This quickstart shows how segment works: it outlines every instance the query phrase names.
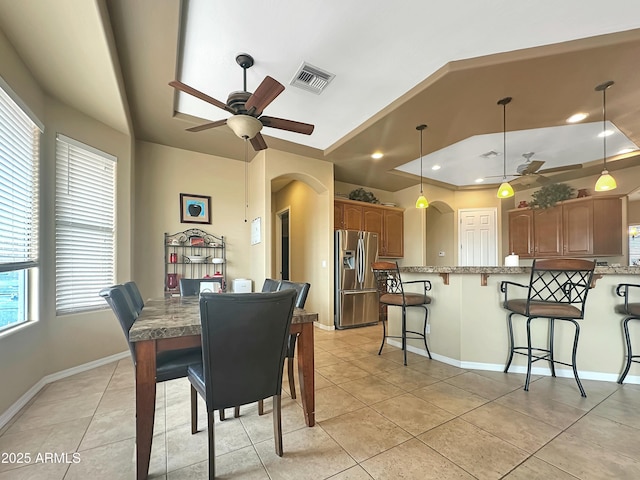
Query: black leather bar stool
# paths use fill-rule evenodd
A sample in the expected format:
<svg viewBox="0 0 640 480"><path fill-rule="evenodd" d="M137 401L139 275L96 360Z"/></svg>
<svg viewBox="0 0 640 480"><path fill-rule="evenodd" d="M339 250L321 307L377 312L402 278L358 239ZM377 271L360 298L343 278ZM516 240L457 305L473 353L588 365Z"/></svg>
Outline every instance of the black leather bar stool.
<svg viewBox="0 0 640 480"><path fill-rule="evenodd" d="M407 366L407 339L423 339L426 351L431 360L431 355L427 343L428 309L431 299L426 293L432 288L429 280L419 280L403 282L401 278L397 262L374 262L371 266L376 279L376 283L378 291L380 305L397 306L402 307L402 336L392 336L387 334L386 317L382 319L383 329L383 339L378 355L381 354L386 338L401 338L404 355L404 365ZM406 311L408 307L418 307L423 308L425 312L423 328L422 332L407 330L406 325ZM405 292L403 286L408 284L422 284L423 292L419 293ZM408 337L407 333L415 335Z"/></svg>
<svg viewBox="0 0 640 480"><path fill-rule="evenodd" d="M622 384L630 369L632 362L640 363L640 355L633 355L630 335L629 330L629 322L632 320L640 320L640 303L633 303L629 302L629 293L632 288L640 288L640 284L619 284L616 290L616 294L621 297L624 297L624 304L616 307L616 312L624 314L625 316L622 321L622 325L625 339L626 349L626 362L623 371L618 380L618 384Z"/></svg>
<svg viewBox="0 0 640 480"><path fill-rule="evenodd" d="M518 354L527 356L527 373L524 390L529 391L532 363L540 360L547 360L553 377L555 377L555 363L571 366L582 397L587 397L579 379L576 364L576 358L580 328L578 321L583 319L586 300L591 284L595 262L586 260L558 258L560 259L534 259L529 286L507 281L501 282L501 290L504 294L503 307L511 312L508 316L508 329L510 344L510 349L504 372L507 373L514 355ZM575 328L571 364L554 359L554 320L569 321ZM547 319L549 328L548 343L545 347L533 347L531 340L531 323L533 319ZM517 314L526 318L527 346L515 346L512 317ZM528 290L526 298L508 299L508 286L520 287Z"/></svg>

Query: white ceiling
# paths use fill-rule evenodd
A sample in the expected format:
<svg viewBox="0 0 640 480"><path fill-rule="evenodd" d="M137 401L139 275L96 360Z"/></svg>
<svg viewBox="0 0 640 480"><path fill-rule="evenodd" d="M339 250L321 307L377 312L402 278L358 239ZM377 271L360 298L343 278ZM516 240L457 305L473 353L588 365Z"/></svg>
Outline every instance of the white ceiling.
<svg viewBox="0 0 640 480"><path fill-rule="evenodd" d="M448 62L636 28L640 26L640 2L633 0L618 1L615 8L603 8L602 2L593 0L545 0L528 3L499 0L487 2L469 2L465 0L438 2L413 1L401 8L390 2L379 0L304 2L285 0L268 2L188 0L183 18L181 56L177 79L224 102L230 92L242 89L242 70L234 60L239 52L251 53L257 63L248 71L247 89L252 92L267 74L286 85L286 90L264 110L267 115L315 124L315 132L310 136L266 128L265 134L324 150L328 149ZM508 138L508 171L514 172L524 152L535 151L534 159L545 160L543 169L602 158L601 139L593 136L601 130L603 124L594 122L582 125L511 132ZM425 157L425 176L456 185L474 184L476 178L502 174L502 157L481 163L477 156L489 150L502 151L502 134L471 137ZM288 84L304 60L337 76L322 94L318 95L293 87ZM228 118L227 113L189 95L179 94L176 111L208 120ZM608 139L612 150L635 146L616 128L616 134ZM399 169L419 176L419 159ZM426 171L433 162L444 165L439 172ZM497 107L486 116L501 116ZM424 143L429 141L427 129Z"/></svg>
<svg viewBox="0 0 640 480"><path fill-rule="evenodd" d="M506 169L507 177L513 178L518 166L525 163L524 153L533 152L531 159L545 162L540 169L541 174L547 169L569 165L589 163L603 158L602 121L588 123L508 132L506 138L507 154ZM476 135L424 156L422 161L423 165L423 175L436 180L459 186L483 183L496 183L503 175L504 170L503 159L504 141L502 132L485 135ZM637 146L614 125L607 121L606 131L612 133L607 136L607 157L630 152L622 149L638 150ZM420 158L395 168L404 172L420 175ZM482 157L490 151L497 152L497 156ZM424 142L428 142L428 127L424 132ZM436 171L431 168L436 165L442 167ZM483 182L475 181L483 178Z"/></svg>

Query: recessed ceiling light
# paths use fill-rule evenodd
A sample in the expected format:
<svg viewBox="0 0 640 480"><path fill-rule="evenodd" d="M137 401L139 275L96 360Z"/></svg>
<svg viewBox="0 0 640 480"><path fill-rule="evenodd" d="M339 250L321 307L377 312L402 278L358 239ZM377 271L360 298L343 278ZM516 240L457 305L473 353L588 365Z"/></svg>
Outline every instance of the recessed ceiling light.
<svg viewBox="0 0 640 480"><path fill-rule="evenodd" d="M477 178L475 181L475 183L482 183L484 180L484 178Z"/></svg>
<svg viewBox="0 0 640 480"><path fill-rule="evenodd" d="M614 131L612 130L606 130L598 134L598 137L603 138L601 137L606 137L610 136L614 134Z"/></svg>
<svg viewBox="0 0 640 480"><path fill-rule="evenodd" d="M435 170L433 171L441 169L441 166L439 165L434 165L433 167L432 165L432 170Z"/></svg>
<svg viewBox="0 0 640 480"><path fill-rule="evenodd" d="M384 154L380 152L376 152L371 155L371 158L376 159L381 159L384 155Z"/></svg>
<svg viewBox="0 0 640 480"><path fill-rule="evenodd" d="M581 121L588 117L588 113L576 113L568 118L566 121L568 123L576 123Z"/></svg>

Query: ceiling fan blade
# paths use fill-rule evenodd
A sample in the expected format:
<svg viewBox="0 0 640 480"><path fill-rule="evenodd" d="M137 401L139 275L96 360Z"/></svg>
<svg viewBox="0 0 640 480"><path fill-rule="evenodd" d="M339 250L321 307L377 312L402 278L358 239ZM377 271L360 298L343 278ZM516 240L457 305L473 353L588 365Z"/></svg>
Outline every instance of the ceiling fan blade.
<svg viewBox="0 0 640 480"><path fill-rule="evenodd" d="M268 148L263 136L262 137L261 133L257 133L250 141L255 151L258 151L263 150Z"/></svg>
<svg viewBox="0 0 640 480"><path fill-rule="evenodd" d="M245 103L245 108L250 115L258 115L286 88L276 80L269 76L266 76L262 82Z"/></svg>
<svg viewBox="0 0 640 480"><path fill-rule="evenodd" d="M314 125L273 117L266 116L262 116L259 120L263 123L264 126L269 127L290 131L307 135L310 135L314 129Z"/></svg>
<svg viewBox="0 0 640 480"><path fill-rule="evenodd" d="M169 82L169 85L180 91L184 92L231 113L235 114L236 112L224 103L179 81L173 81Z"/></svg>
<svg viewBox="0 0 640 480"><path fill-rule="evenodd" d="M536 173L541 167L545 162L544 161L534 160L527 164L526 168L523 169L520 173L524 175L529 174Z"/></svg>
<svg viewBox="0 0 640 480"><path fill-rule="evenodd" d="M197 132L217 127L226 124L227 120L223 119L218 121L212 122L197 126L186 129L186 131L193 132Z"/></svg>
<svg viewBox="0 0 640 480"><path fill-rule="evenodd" d="M582 164L571 164L573 165L568 165L557 167L542 170L538 173L543 173L545 174L558 172L577 169L581 169L582 168Z"/></svg>

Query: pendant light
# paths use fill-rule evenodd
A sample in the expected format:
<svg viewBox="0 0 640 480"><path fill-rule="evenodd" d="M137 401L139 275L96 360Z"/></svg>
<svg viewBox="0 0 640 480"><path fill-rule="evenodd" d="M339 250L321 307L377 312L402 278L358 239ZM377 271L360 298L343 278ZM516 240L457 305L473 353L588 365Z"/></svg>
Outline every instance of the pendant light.
<svg viewBox="0 0 640 480"><path fill-rule="evenodd" d="M416 128L420 133L420 195L417 199L415 207L423 209L428 208L429 204L426 198L423 193L423 178L422 174L423 168L422 158L423 144L423 132L428 126L424 124L420 124Z"/></svg>
<svg viewBox="0 0 640 480"><path fill-rule="evenodd" d="M505 97L496 103L503 106L503 181L500 186L497 192L497 198L508 198L514 196L514 191L511 185L507 180L506 175L506 161L507 157L506 148L506 105L512 101L512 97Z"/></svg>
<svg viewBox="0 0 640 480"><path fill-rule="evenodd" d="M606 139L607 135L606 128L606 90L615 83L612 81L608 81L595 87L595 91L602 91L603 129L602 135L603 137L603 161L604 167L601 175L597 181L595 187L595 191L608 191L618 188L615 179L611 176L607 170L606 162L607 158L606 151Z"/></svg>

